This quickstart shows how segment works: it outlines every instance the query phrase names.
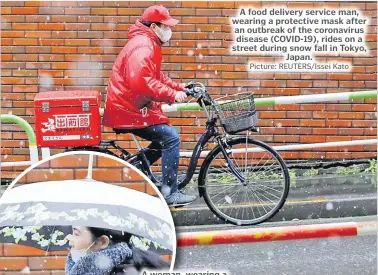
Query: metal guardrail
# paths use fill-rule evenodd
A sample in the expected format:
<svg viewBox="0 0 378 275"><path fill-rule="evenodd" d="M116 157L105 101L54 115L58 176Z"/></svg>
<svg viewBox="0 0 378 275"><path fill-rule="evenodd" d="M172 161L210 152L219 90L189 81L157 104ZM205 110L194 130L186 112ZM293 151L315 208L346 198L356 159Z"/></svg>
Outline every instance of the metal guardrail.
<svg viewBox="0 0 378 275"><path fill-rule="evenodd" d="M362 140L347 141L333 142L317 143L299 144L295 144L276 146L272 147L277 151L287 151L307 149L317 148L338 147L356 146L363 145L373 145L378 143L378 139L366 139ZM248 148L247 150L243 149L232 149L231 151L234 153L257 152L264 152L264 150L260 148ZM192 157L192 152L180 152L180 157ZM206 157L210 151L202 151L200 157Z"/></svg>
<svg viewBox="0 0 378 275"><path fill-rule="evenodd" d="M268 106L286 104L296 104L311 103L335 101L348 101L364 99L376 99L378 94L376 90L369 90L371 91L348 92L341 93L321 94L309 95L287 96L267 98L259 98L255 99L256 106ZM22 127L27 134L29 142L30 156L30 161L12 162L2 162L0 167L19 166L26 166L38 162L38 149L36 143L36 137L34 131L28 122L18 116L6 114L2 114L0 117L0 122L15 123ZM273 147L277 150L296 150L310 148L315 148L341 146L363 145L374 144L378 143L376 139L370 139L368 140L361 140L341 142L318 143L310 144L296 144L279 146ZM188 111L192 111L203 110L197 103L191 103L187 104L183 103L181 104L163 105L163 112ZM48 157L50 154L49 148L42 148L42 158ZM180 152L181 156L187 157L191 156L191 152ZM204 156L209 152L205 151L200 156ZM101 115L104 113L102 107L100 110Z"/></svg>
<svg viewBox="0 0 378 275"><path fill-rule="evenodd" d="M372 99L377 98L378 93L377 90L368 90L370 91L348 92L339 93L323 94L306 95L290 96L286 96L266 98L255 98L255 104L258 108L258 106L268 106L288 104L315 103L319 102L340 101L346 101L364 99ZM196 103L180 103L171 105L164 104L162 108L164 112L191 111L199 111L204 109ZM103 115L104 109L100 107L100 114ZM222 101L218 102L222 104Z"/></svg>

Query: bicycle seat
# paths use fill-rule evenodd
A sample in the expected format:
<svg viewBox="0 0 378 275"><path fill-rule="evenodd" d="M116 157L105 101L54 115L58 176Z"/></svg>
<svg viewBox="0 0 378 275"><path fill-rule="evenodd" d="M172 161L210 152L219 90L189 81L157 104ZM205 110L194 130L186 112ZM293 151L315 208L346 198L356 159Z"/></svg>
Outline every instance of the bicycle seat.
<svg viewBox="0 0 378 275"><path fill-rule="evenodd" d="M125 129L117 128L113 128L113 131L117 134L123 134L132 133L133 131L133 129Z"/></svg>

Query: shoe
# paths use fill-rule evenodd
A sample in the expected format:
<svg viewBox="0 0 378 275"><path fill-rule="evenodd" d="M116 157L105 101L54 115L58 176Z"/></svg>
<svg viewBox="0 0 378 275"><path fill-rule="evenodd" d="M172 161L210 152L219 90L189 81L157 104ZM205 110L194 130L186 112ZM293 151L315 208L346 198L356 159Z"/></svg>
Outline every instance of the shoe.
<svg viewBox="0 0 378 275"><path fill-rule="evenodd" d="M183 206L191 203L195 201L196 200L196 196L193 196L187 195L181 191L179 190L165 197L166 202L168 205L169 206L175 206L173 207L179 206Z"/></svg>

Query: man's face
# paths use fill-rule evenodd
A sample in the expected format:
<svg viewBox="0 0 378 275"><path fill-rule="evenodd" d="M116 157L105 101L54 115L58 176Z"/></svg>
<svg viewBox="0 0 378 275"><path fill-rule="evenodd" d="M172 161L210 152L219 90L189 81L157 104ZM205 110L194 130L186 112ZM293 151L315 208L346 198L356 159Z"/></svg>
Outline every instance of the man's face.
<svg viewBox="0 0 378 275"><path fill-rule="evenodd" d="M164 43L168 42L171 38L172 34L172 31L170 27L166 25L163 24L159 27L154 23L150 25L152 26L150 27L163 43Z"/></svg>
<svg viewBox="0 0 378 275"><path fill-rule="evenodd" d="M160 25L160 29L159 26L153 23L151 26L152 30L154 30L156 32L160 30L165 32L170 30L172 29L168 26L163 24Z"/></svg>
<svg viewBox="0 0 378 275"><path fill-rule="evenodd" d="M161 27L162 30L166 31L171 30L171 27L167 25L162 24Z"/></svg>

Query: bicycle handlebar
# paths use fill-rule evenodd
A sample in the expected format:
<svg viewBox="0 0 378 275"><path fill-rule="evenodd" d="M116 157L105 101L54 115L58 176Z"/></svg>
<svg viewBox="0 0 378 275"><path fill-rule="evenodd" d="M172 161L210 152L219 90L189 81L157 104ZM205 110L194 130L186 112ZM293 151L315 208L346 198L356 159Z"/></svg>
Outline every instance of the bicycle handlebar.
<svg viewBox="0 0 378 275"><path fill-rule="evenodd" d="M206 87L201 83L197 84L194 84L191 88L187 88L183 91L185 92L187 96L192 96L197 98L204 95L207 91Z"/></svg>
<svg viewBox="0 0 378 275"><path fill-rule="evenodd" d="M201 83L196 83L190 88L185 88L184 91L187 96L193 96L193 97L198 99L198 102L200 102L204 101L205 105L211 105L211 98L205 86Z"/></svg>
<svg viewBox="0 0 378 275"><path fill-rule="evenodd" d="M192 96L194 94L191 90L187 89L184 90L184 91L187 96Z"/></svg>

